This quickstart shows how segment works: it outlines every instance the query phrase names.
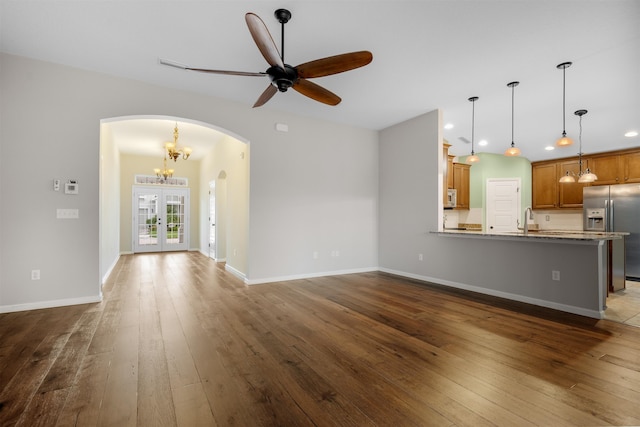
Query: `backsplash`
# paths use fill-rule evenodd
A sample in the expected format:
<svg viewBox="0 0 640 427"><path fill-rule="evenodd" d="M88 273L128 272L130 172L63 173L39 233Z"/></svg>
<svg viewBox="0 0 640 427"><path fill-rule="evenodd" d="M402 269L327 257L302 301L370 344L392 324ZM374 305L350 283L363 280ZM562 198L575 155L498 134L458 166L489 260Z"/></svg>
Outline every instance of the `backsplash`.
<svg viewBox="0 0 640 427"><path fill-rule="evenodd" d="M570 211L534 211L534 223L539 225L539 229L544 230L583 230L583 212L580 210Z"/></svg>
<svg viewBox="0 0 640 427"><path fill-rule="evenodd" d="M571 211L534 211L534 220L528 222L532 225L536 225L530 229L549 230L583 230L583 215L581 210L573 210ZM483 208L472 208L469 210L462 211L454 210L444 210L444 228L455 228L459 227L474 228L481 228L483 223Z"/></svg>

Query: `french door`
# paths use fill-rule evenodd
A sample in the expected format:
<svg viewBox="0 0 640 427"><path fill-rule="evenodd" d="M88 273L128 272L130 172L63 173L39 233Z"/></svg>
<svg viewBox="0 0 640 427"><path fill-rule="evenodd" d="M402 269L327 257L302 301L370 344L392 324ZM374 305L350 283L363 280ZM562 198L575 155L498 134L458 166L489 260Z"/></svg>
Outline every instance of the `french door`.
<svg viewBox="0 0 640 427"><path fill-rule="evenodd" d="M189 198L190 192L188 188L166 188L135 186L133 192L133 248L134 252L156 252L189 250Z"/></svg>

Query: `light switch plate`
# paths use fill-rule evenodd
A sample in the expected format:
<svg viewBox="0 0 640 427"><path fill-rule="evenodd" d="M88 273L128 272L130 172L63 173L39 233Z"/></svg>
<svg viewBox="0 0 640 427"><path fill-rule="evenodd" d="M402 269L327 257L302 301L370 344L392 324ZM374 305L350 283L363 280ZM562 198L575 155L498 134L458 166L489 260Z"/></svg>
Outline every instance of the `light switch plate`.
<svg viewBox="0 0 640 427"><path fill-rule="evenodd" d="M79 209L57 209L57 213L56 218L59 219L79 219Z"/></svg>

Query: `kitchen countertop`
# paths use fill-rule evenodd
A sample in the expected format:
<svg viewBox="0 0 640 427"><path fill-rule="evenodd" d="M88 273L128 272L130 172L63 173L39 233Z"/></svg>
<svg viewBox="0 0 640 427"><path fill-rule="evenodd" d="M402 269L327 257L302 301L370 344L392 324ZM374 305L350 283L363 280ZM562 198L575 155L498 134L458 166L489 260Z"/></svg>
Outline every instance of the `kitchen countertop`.
<svg viewBox="0 0 640 427"><path fill-rule="evenodd" d="M525 235L523 231L513 232L487 232L480 230L445 229L444 231L434 232L442 236L458 237L481 238L486 238L498 240L542 241L558 241L566 243L597 243L603 241L622 239L630 233L618 232L594 232L575 230L536 230L530 231Z"/></svg>

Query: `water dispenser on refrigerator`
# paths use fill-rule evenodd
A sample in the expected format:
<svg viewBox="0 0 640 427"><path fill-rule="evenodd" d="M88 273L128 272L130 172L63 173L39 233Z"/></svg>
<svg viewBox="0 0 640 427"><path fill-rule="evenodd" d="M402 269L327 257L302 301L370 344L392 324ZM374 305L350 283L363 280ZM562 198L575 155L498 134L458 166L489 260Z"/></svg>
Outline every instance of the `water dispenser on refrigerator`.
<svg viewBox="0 0 640 427"><path fill-rule="evenodd" d="M599 231L603 232L606 231L605 209L584 209L584 220L583 227L585 231Z"/></svg>

